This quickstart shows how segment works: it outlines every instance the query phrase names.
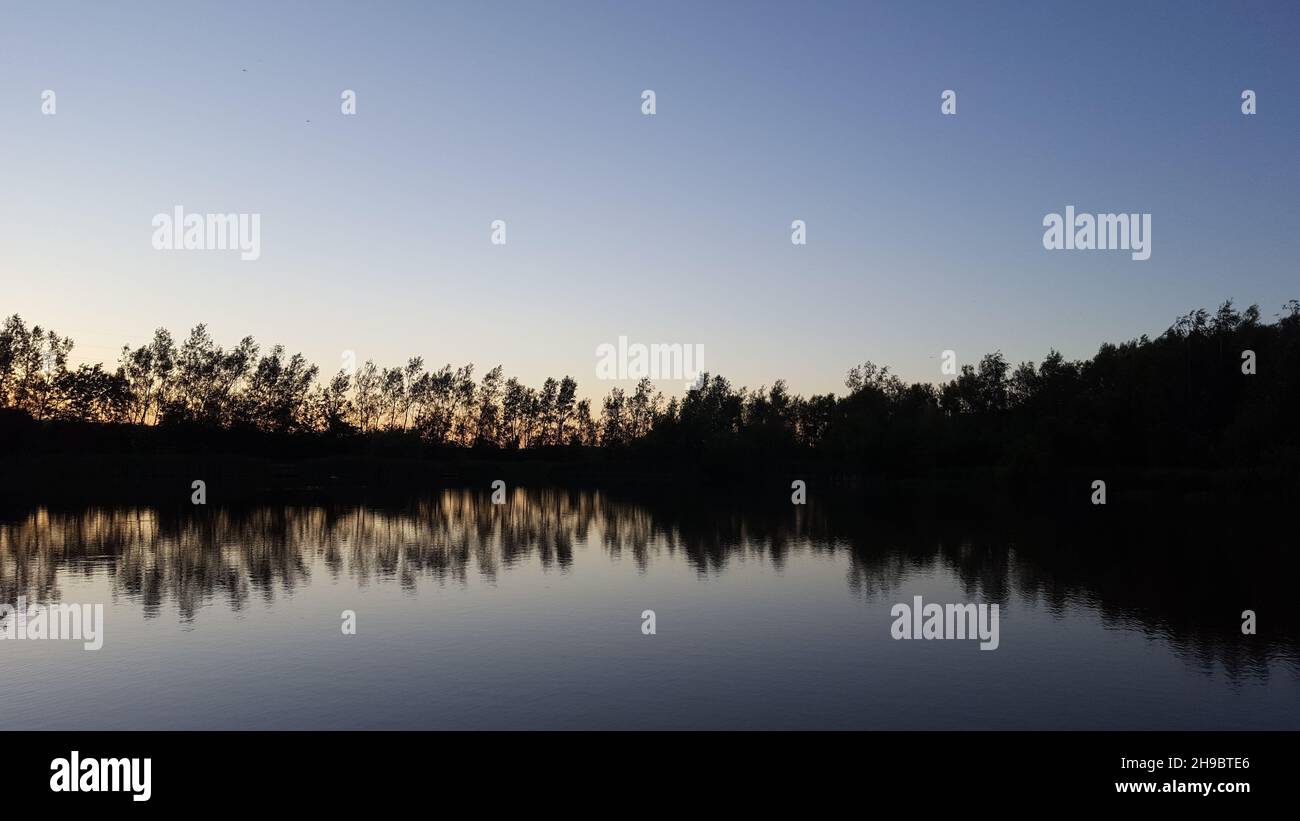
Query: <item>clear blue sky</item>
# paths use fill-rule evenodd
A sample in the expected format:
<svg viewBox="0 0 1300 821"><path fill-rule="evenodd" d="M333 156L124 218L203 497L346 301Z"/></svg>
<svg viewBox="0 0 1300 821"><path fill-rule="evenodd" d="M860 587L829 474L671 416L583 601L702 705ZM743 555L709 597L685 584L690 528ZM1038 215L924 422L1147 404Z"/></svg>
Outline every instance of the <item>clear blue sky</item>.
<svg viewBox="0 0 1300 821"><path fill-rule="evenodd" d="M180 335L202 320L224 345L248 334L301 351L332 373L345 349L388 365L418 353L430 364L476 362L479 373L496 363L532 384L569 372L586 396L606 391L595 379L595 347L625 334L634 341L703 343L707 367L751 388L783 376L800 393L840 390L844 371L866 358L891 365L908 379L938 381L938 352L951 347L962 363L999 348L1012 360L1039 359L1052 346L1075 358L1091 355L1100 342L1160 333L1177 313L1232 297L1272 314L1300 288L1300 7L1293 3L1126 3L498 3L6 3L0 37L0 309L73 335L80 359L113 361L122 342L140 343L160 324ZM1082 211L1151 212L1153 257L1136 263L1124 253L1044 251L1042 217L1072 204ZM242 263L236 253L154 251L150 219L178 204L191 211L261 213L262 258ZM508 246L488 243L491 220L508 221ZM958 92L958 116L939 114L940 92ZM808 245L790 245L791 220L808 222ZM341 90L357 91L358 115L339 113ZM1259 114L1240 114L1242 89L1257 91ZM41 90L57 92L57 115L40 115ZM655 89L659 113L642 116L640 93Z"/></svg>

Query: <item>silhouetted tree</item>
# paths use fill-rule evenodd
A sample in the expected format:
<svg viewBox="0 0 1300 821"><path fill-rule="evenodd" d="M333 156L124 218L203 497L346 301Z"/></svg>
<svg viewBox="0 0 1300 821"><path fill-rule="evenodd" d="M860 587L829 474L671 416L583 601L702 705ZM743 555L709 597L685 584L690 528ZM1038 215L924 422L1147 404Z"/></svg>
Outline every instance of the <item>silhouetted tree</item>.
<svg viewBox="0 0 1300 821"><path fill-rule="evenodd" d="M628 391L616 386L596 405L579 397L577 380L548 378L535 390L494 366L475 384L473 364L426 371L422 356L388 368L368 360L354 375L341 370L322 386L316 366L276 345L263 355L250 336L228 351L217 345L204 325L195 326L178 349L169 330L158 328L147 345L123 347L115 372L90 363L71 368L72 339L10 315L0 326L0 406L40 421L253 430L282 436L394 436L408 446L538 448L579 445L682 462L816 458L882 471L989 465L1025 468L1097 464L1222 467L1300 464L1300 437L1293 422L1300 403L1300 300L1290 300L1269 324L1255 305L1239 312L1228 299L1213 314L1197 309L1178 317L1162 335L1102 345L1091 359L1070 362L1054 349L1040 362L1009 363L1000 351L987 354L943 384L906 383L886 368L867 361L847 371L844 394L792 395L782 379L753 391L707 373L682 396L666 398L645 378ZM1244 351L1254 351L1257 373L1242 373Z"/></svg>

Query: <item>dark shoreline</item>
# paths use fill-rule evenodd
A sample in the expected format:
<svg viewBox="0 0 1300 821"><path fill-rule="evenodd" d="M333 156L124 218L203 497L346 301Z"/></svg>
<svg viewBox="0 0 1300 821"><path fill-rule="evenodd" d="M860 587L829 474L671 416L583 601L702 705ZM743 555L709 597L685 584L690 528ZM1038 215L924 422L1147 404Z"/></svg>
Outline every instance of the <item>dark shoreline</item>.
<svg viewBox="0 0 1300 821"><path fill-rule="evenodd" d="M73 453L9 454L0 465L0 490L5 506L52 503L189 502L193 480L205 481L209 503L355 501L412 497L438 488L489 487L498 478L509 486L546 486L671 494L697 490L765 497L788 505L793 480L804 480L809 494L828 493L888 504L890 499L932 496L962 498L971 503L994 499L1016 500L1050 509L1080 511L1091 508L1092 482L1099 478L1107 483L1107 509L1125 508L1137 513L1144 504L1193 510L1284 505L1300 501L1300 478L1279 469L1204 469L1129 467L1093 467L1034 472L993 467L935 469L904 475L877 474L812 460L728 465L705 465L589 454L499 453L487 455L469 451L423 458L340 455L297 458L226 453Z"/></svg>

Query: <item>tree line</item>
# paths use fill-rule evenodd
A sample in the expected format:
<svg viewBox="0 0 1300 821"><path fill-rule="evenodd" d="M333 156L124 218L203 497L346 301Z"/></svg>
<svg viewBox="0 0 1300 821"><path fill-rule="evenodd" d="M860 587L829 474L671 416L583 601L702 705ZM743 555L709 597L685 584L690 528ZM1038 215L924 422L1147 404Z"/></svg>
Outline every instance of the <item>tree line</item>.
<svg viewBox="0 0 1300 821"><path fill-rule="evenodd" d="M473 364L427 369L421 356L387 368L371 362L321 380L319 367L277 345L263 351L251 336L223 349L200 324L180 344L163 328L145 345L123 348L116 366L68 364L74 341L13 314L0 326L0 408L40 421L254 431L289 437L347 440L391 437L423 446L510 450L583 447L696 461L826 457L885 471L980 465L1027 467L1113 463L1169 466L1300 465L1300 446L1294 421L1300 402L1300 301L1290 300L1272 322L1265 322L1257 305L1238 312L1228 300L1214 313L1200 309L1180 317L1161 335L1102 345L1094 357L1071 362L1054 349L1040 362L1009 363L1000 352L988 353L943 383L909 383L870 361L849 369L842 394L792 395L783 379L756 389L734 386L724 377L707 373L681 397L665 398L647 378L629 390L613 388L594 409L572 376L546 379L537 389L505 376L499 364L476 379Z"/></svg>

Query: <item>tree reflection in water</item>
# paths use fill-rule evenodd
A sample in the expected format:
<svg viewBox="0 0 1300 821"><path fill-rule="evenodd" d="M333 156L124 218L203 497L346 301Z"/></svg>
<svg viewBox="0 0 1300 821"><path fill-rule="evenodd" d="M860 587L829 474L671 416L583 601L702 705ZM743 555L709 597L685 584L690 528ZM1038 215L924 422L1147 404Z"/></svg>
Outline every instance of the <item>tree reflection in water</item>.
<svg viewBox="0 0 1300 821"><path fill-rule="evenodd" d="M1218 663L1233 677L1263 675L1271 658L1297 667L1300 625L1293 603L1297 564L1285 535L1261 529L1231 533L1228 516L1146 512L1135 521L1043 516L1037 520L1010 509L962 511L924 499L871 507L850 496L795 506L777 499L634 497L581 489L515 489L501 506L492 504L487 490L449 489L397 506L268 506L241 508L92 507L76 510L37 509L0 519L0 601L61 599L61 578L106 573L114 596L126 597L154 617L170 602L185 621L197 618L204 606L220 603L237 611L256 598L270 602L323 574L362 585L395 583L414 592L423 584L465 584L472 573L490 580L527 560L564 573L598 556L630 560L637 572L652 572L657 562L684 562L698 574L722 574L737 560L759 559L778 569L806 554L844 555L848 587L868 602L897 596L915 575L943 569L959 581L968 599L1007 605L1012 596L1042 604L1059 617L1077 605L1097 610L1107 625L1166 639L1185 659L1209 669ZM1259 635L1241 636L1239 613L1248 608L1259 613Z"/></svg>

